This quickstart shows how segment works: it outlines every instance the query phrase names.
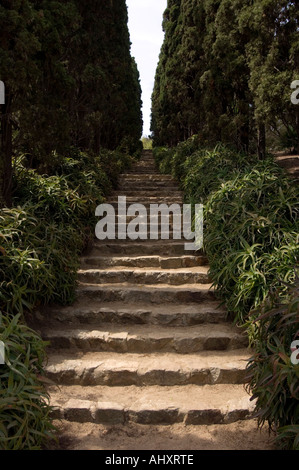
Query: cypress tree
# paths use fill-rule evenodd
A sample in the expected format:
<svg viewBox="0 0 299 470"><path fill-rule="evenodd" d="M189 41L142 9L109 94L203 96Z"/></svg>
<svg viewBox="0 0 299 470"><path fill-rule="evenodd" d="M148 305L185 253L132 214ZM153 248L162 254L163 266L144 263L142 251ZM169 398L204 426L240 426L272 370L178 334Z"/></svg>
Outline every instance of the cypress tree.
<svg viewBox="0 0 299 470"><path fill-rule="evenodd" d="M139 75L135 61L131 56L127 9L125 0L87 0L83 2L76 0L61 2L54 0L3 0L0 6L0 79L6 84L6 103L0 108L1 136L0 149L3 187L2 194L7 205L11 205L12 155L24 151L29 157L29 165L36 167L47 162L53 151L61 155L72 146L97 153L103 147L114 149L120 146L133 153L138 147L142 131L141 94Z"/></svg>
<svg viewBox="0 0 299 470"><path fill-rule="evenodd" d="M198 134L202 142L213 146L218 140L233 146L238 150L249 152L257 151L261 158L266 154L266 138L271 130L281 137L287 136L298 149L299 109L295 109L290 99L290 83L298 77L299 68L298 11L298 1L274 0L169 0L164 16L165 39L161 49L152 98L152 131L155 145L174 145L194 134Z"/></svg>

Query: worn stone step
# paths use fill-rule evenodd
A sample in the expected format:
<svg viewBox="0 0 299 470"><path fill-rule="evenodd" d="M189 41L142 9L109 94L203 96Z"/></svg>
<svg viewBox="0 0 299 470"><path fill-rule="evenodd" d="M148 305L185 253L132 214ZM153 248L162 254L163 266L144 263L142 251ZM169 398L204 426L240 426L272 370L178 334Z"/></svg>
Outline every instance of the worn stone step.
<svg viewBox="0 0 299 470"><path fill-rule="evenodd" d="M126 196L126 205L139 204L146 205L153 204L157 204L159 205L164 204L169 205L176 204L183 205L183 198L181 195L175 196L172 194L166 196L164 195L153 195L137 196L127 196L123 194L118 193L118 195L111 197L107 199L107 203L114 205L118 205L119 202L118 197Z"/></svg>
<svg viewBox="0 0 299 470"><path fill-rule="evenodd" d="M126 179L118 182L118 194L124 190L130 190L134 189L135 191L139 191L155 192L159 193L161 191L162 195L164 193L174 192L179 190L178 182L172 181L174 182L168 181L159 181L155 182L151 181L146 181L130 180Z"/></svg>
<svg viewBox="0 0 299 470"><path fill-rule="evenodd" d="M95 266L99 268L104 267L122 266L131 267L138 267L142 268L147 267L158 267L162 269L190 268L200 266L208 266L208 260L206 256L196 256L188 255L177 257L174 256L170 257L163 257L152 255L150 256L105 256L86 256L81 258L81 267L83 268Z"/></svg>
<svg viewBox="0 0 299 470"><path fill-rule="evenodd" d="M97 240L94 244L90 256L108 254L113 254L115 255L120 254L125 256L134 255L134 256L141 255L158 255L162 256L183 255L194 254L194 252L185 250L185 240L154 240L139 240L135 241L129 240L107 240L101 241Z"/></svg>
<svg viewBox="0 0 299 470"><path fill-rule="evenodd" d="M56 326L63 323L77 325L88 325L103 323L113 323L125 325L138 324L142 325L149 324L165 326L191 326L206 323L212 323L210 324L225 322L227 318L227 313L225 309L219 305L219 301L210 301L202 303L152 305L143 303L125 304L122 302L107 302L101 303L89 301L83 301L78 300L74 305L66 307L51 307L48 313L45 309L42 316L36 309L36 318L43 328L46 316L48 325L52 323Z"/></svg>
<svg viewBox="0 0 299 470"><path fill-rule="evenodd" d="M79 281L86 283L102 284L103 283L126 283L124 282L142 284L166 284L175 285L205 283L210 283L211 281L208 275L208 267L182 268L173 269L145 268L114 267L103 269L82 269L78 271L78 277Z"/></svg>
<svg viewBox="0 0 299 470"><path fill-rule="evenodd" d="M164 200L164 196L171 197L183 198L183 193L175 188L171 187L166 189L152 188L148 188L145 190L141 188L138 189L134 188L130 188L116 191L112 191L109 195L111 199L115 199L116 200L118 196L134 197L139 199L143 199L146 197L158 197Z"/></svg>
<svg viewBox="0 0 299 470"><path fill-rule="evenodd" d="M75 327L64 325L63 327L50 329L44 328L42 335L45 340L50 342L51 348L60 349L78 349L84 351L101 351L123 353L138 353L169 352L181 354L190 354L202 351L219 351L237 349L241 349L247 346L248 341L246 336L234 327L225 323L213 324L205 324L187 327L166 327L151 325L131 325L127 327L111 324L88 325Z"/></svg>
<svg viewBox="0 0 299 470"><path fill-rule="evenodd" d="M134 231L138 230L138 232L148 234L152 237L158 235L159 239L166 234L170 234L178 240L185 240L187 232L185 233L181 226L179 224L177 227L173 225L173 218L171 214L170 220L167 219L162 221L160 216L158 222L159 223L151 222L148 216L147 218L143 217L137 221L135 216L130 217L128 216L123 219L118 214L115 218L116 230L116 234L121 233L128 233L129 223L134 220ZM191 239L191 233L190 236Z"/></svg>
<svg viewBox="0 0 299 470"><path fill-rule="evenodd" d="M126 200L127 207L134 204L140 204L144 206L148 209L151 205L155 204L161 206L159 205L165 204L168 206L172 206L173 204L177 204L180 206L181 212L182 214L183 210L183 200L181 196L179 197L168 196L170 197L157 196L149 197L143 198L131 197L127 197ZM119 203L118 199L114 200L109 198L106 202L116 208L118 208Z"/></svg>
<svg viewBox="0 0 299 470"><path fill-rule="evenodd" d="M54 387L50 388L51 398L50 404L55 407L52 417L81 423L86 422L110 424L124 424L128 422L133 422L143 424L165 424L184 423L188 425L199 425L226 424L251 417L254 410L254 404L242 385L228 385L207 385L200 387L193 385L166 387L153 386L149 387L120 387L98 386L92 387L70 386Z"/></svg>
<svg viewBox="0 0 299 470"><path fill-rule="evenodd" d="M116 210L115 218L115 222L117 226L123 226L124 224L128 225L131 221L135 221L135 225L138 221L138 225L140 226L140 230L146 226L148 230L151 225L155 229L161 230L162 226L162 223L168 227L169 227L169 230L173 230L173 214L171 211L168 218L167 214L162 220L162 218L159 212L158 216L158 220L157 222L153 220L151 222L150 216L150 212L147 207L147 214L146 216L142 214L126 215L125 217L122 215L118 215ZM176 229L182 232L182 227L178 226ZM138 217L138 220L135 219Z"/></svg>
<svg viewBox="0 0 299 470"><path fill-rule="evenodd" d="M203 352L198 354L180 355L170 353L148 354L121 354L106 352L82 354L74 351L49 354L49 359L45 367L45 371L49 379L60 385L70 385L93 386L98 385L121 386L149 386L154 385L167 386L195 384L200 386L210 384L238 384L245 383L246 377L246 366L250 357L250 352L246 350L223 352Z"/></svg>
<svg viewBox="0 0 299 470"><path fill-rule="evenodd" d="M103 302L114 302L121 301L125 303L132 302L145 302L155 304L174 303L203 302L209 300L215 300L215 293L210 284L188 284L173 286L165 284L147 285L142 285L125 283L119 284L114 283L104 284L97 284L79 283L77 291L77 295L91 300L95 300Z"/></svg>
<svg viewBox="0 0 299 470"><path fill-rule="evenodd" d="M143 182L147 182L148 181L157 183L166 182L168 183L171 182L178 184L171 175L165 175L158 173L154 174L134 173L124 173L119 176L119 181L122 182L128 180L134 181L138 180Z"/></svg>
<svg viewBox="0 0 299 470"><path fill-rule="evenodd" d="M173 213L174 212L170 211L164 215L162 220L161 212L158 213L158 220L151 220L149 207L147 205L146 210L146 214L136 212L132 215L122 214L118 214L118 211L116 209L113 217L110 216L110 222L113 223L114 221L117 226L122 224L127 224L132 221L135 221L135 226L137 223L141 227L145 226L150 227L150 223L155 228L161 228L161 223L165 224L171 228L173 225ZM177 229L182 231L182 224L179 224ZM182 210L181 213L182 216Z"/></svg>
<svg viewBox="0 0 299 470"><path fill-rule="evenodd" d="M127 170L127 175L135 175L136 173L140 174L153 175L158 175L160 174L156 168L152 166L138 166L137 168L133 168L129 170Z"/></svg>
<svg viewBox="0 0 299 470"><path fill-rule="evenodd" d="M138 174L142 173L151 174L160 174L155 165L151 164L146 164L148 165L140 165L133 167L130 169L128 169L126 173L129 174L134 174L138 173Z"/></svg>

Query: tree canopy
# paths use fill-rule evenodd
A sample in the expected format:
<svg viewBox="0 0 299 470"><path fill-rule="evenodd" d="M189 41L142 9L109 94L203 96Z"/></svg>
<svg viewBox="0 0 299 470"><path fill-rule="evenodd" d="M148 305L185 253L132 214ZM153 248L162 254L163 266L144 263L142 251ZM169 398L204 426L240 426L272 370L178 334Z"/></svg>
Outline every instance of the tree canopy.
<svg viewBox="0 0 299 470"><path fill-rule="evenodd" d="M72 147L99 153L100 148L114 149L121 146L131 152L136 152L142 132L141 93L139 75L135 61L131 56L126 0L87 0L83 2L76 0L62 2L54 0L3 0L0 6L0 78L6 85L6 104L0 107L1 131L1 145L0 149L4 199L9 205L11 197L12 155L22 153L28 155L31 166L36 167L42 162L46 162L53 152L60 154Z"/></svg>
<svg viewBox="0 0 299 470"><path fill-rule="evenodd" d="M290 84L299 76L299 2L283 0L168 0L163 22L165 37L158 64L152 98L152 130L155 145L174 145L197 133L202 142L212 144L219 141L232 145L239 150L248 151L257 151L261 157L265 154L267 136L272 132L282 140L287 138L289 147L299 150L299 107L295 107L291 102Z"/></svg>

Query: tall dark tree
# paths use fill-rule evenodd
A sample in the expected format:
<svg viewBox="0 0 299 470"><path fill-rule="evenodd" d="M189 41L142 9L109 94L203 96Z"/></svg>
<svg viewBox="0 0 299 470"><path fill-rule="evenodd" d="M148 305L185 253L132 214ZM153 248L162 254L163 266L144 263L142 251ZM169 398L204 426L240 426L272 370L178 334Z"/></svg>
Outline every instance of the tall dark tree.
<svg viewBox="0 0 299 470"><path fill-rule="evenodd" d="M128 19L126 5L124 1L115 0L108 2L104 0L88 0L84 2L75 0L82 22L80 30L74 38L70 52L69 59L71 74L75 79L74 98L70 105L73 125L73 140L81 148L99 151L100 147L114 148L118 146L124 138L133 139L135 146L142 134L141 101L141 92L138 73L136 65L130 54L130 39L127 25Z"/></svg>
<svg viewBox="0 0 299 470"><path fill-rule="evenodd" d="M289 135L294 146L299 152L299 110L292 105L290 98L291 93L290 88L291 82L299 77L299 4L298 0L294 1L282 0L258 0L244 2L239 19L239 26L242 31L247 31L248 41L246 45L246 54L250 72L249 86L252 92L255 118L258 140L258 150L260 157L264 156L266 149L266 129L270 129L281 137L285 134Z"/></svg>
<svg viewBox="0 0 299 470"><path fill-rule="evenodd" d="M194 134L198 134L203 143L211 145L218 141L234 146L238 150L248 152L256 151L262 159L266 152L266 138L270 131L275 131L281 138L285 133L298 149L299 109L290 103L290 83L299 76L298 1L272 0L169 0L164 16L165 39L161 50L152 98L152 131L155 145L174 145Z"/></svg>
<svg viewBox="0 0 299 470"><path fill-rule="evenodd" d="M125 0L87 0L83 2L76 0L61 2L54 0L3 0L0 5L0 79L6 84L6 104L0 109L1 135L1 163L3 187L2 192L6 204L11 205L12 156L22 152L29 156L29 164L37 167L48 160L53 152L60 155L73 145L96 153L103 147L111 149L121 146L132 152L137 150L142 131L141 96L139 76L136 64L130 53L130 44L127 9Z"/></svg>
<svg viewBox="0 0 299 470"><path fill-rule="evenodd" d="M37 33L37 18L31 2L26 0L3 0L0 5L0 79L5 83L5 104L1 106L1 135L0 150L2 174L2 186L1 190L4 201L7 205L11 205L12 165L13 137L13 131L17 126L17 116L20 111L29 106L31 91L34 87L39 75L38 67L34 58L35 54L40 50L40 44Z"/></svg>

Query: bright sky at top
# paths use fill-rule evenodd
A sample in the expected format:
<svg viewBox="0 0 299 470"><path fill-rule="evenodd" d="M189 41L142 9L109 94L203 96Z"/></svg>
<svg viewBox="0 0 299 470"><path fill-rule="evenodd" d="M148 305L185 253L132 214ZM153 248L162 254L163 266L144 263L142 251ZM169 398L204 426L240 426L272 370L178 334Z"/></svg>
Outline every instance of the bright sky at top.
<svg viewBox="0 0 299 470"><path fill-rule="evenodd" d="M164 36L162 29L162 24L163 14L167 5L167 0L126 0L128 8L130 37L132 45L131 48L131 54L136 60L140 76L142 90L143 112L143 135L150 135L150 130L151 100L151 95L153 90L155 73L158 61L160 51Z"/></svg>

